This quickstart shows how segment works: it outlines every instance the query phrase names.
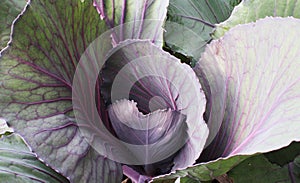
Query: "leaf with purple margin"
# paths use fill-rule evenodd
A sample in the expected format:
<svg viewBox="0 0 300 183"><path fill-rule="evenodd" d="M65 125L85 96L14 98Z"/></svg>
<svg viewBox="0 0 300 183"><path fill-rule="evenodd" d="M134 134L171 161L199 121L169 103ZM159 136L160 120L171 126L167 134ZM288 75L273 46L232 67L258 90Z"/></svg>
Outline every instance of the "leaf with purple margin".
<svg viewBox="0 0 300 183"><path fill-rule="evenodd" d="M210 86L215 86L216 90L225 94L226 108L222 125L218 134L214 140L204 151L201 155L200 161L205 161L221 157L225 157L237 155L249 155L261 152L269 152L287 146L293 141L300 141L300 115L298 110L300 102L299 95L300 88L299 75L298 77L300 45L294 41L299 37L299 30L295 27L300 27L300 20L292 18L266 18L253 23L240 25L230 30L219 40L213 41L207 48L197 67L202 70L207 79ZM256 35L250 37L247 35Z"/></svg>
<svg viewBox="0 0 300 183"><path fill-rule="evenodd" d="M21 138L21 137L15 134L14 134L0 138L0 172L1 182L8 182L33 183L42 182L65 183L70 182L64 177L50 168L45 165L37 159L35 154L30 151L30 150Z"/></svg>
<svg viewBox="0 0 300 183"><path fill-rule="evenodd" d="M167 8L169 4L169 0L94 0L94 5L98 11L102 19L104 19L108 26L111 28L118 26L122 27L118 31L114 33L112 37L115 44L116 44L127 39L146 39L150 40L158 45L162 46L163 32L163 24L166 18Z"/></svg>
<svg viewBox="0 0 300 183"><path fill-rule="evenodd" d="M112 104L118 100L125 99L136 101L138 110L144 114L148 114L158 110L170 109L185 115L189 133L189 140L174 160L174 165L173 169L182 168L193 164L199 156L208 135L207 127L202 118L206 102L204 94L200 89L201 87L195 74L188 65L180 63L180 61L166 52L162 51L160 48L148 41L136 40L127 40L116 46L108 56L105 66L102 71L102 76L104 80L102 87L103 95L108 105ZM151 101L156 98L160 99L151 108ZM189 95L185 94L189 91Z"/></svg>
<svg viewBox="0 0 300 183"><path fill-rule="evenodd" d="M146 145L155 144L153 147L149 146L149 150L146 152L147 156L142 157L145 165L139 168L142 173L149 176L153 176L169 172L174 164L172 159L176 156L179 149L184 145L188 138L187 130L186 117L178 111L166 110L158 110L148 114L144 115L140 112L133 101L123 100L113 103L109 108L109 113L110 119L119 139L125 142L138 145ZM148 162L154 159L159 159L165 152L168 152L162 161ZM139 157L139 152L132 151L132 156ZM165 141L162 143L158 144L160 141Z"/></svg>
<svg viewBox="0 0 300 183"><path fill-rule="evenodd" d="M42 1L32 0L27 10L18 20L14 27L14 39L10 48L4 52L0 62L0 76L1 80L0 101L0 113L16 131L21 134L39 158L43 159L48 165L57 170L67 177L73 182L120 182L122 175L122 170L120 165L101 156L86 142L79 132L73 113L72 104L71 85L76 66L79 60L81 55L89 44L106 30L105 23L98 18L99 15L92 5L92 1L86 1L82 2L78 0L56 1Z"/></svg>
<svg viewBox="0 0 300 183"><path fill-rule="evenodd" d="M218 135L211 145L206 148L198 161L203 162L210 160L217 159L209 162L197 164L184 170L180 170L172 174L154 179L154 182L162 182L179 177L188 177L200 181L209 181L227 172L244 160L250 157L249 155L261 152L266 152L278 149L287 145L294 140L299 140L299 123L297 90L299 92L299 79L297 74L300 46L293 41L299 36L299 32L294 28L300 26L300 20L289 18L269 18L250 24L240 25L229 31L223 38L214 41L208 46L201 59L196 66L195 71L207 81L210 87L206 87L209 91L212 99L211 108L212 111L221 110L222 99L227 102L226 109L221 113L225 118ZM253 138L249 138L248 133L252 133ZM248 37L248 35L257 35L254 37ZM272 28L276 26L276 31ZM257 124L262 125L257 128ZM247 139L247 143L242 143ZM225 96L219 98L216 96ZM227 158L218 158L222 156ZM285 37L288 33L289 37Z"/></svg>
<svg viewBox="0 0 300 183"><path fill-rule="evenodd" d="M180 143L181 140L185 141L184 134L180 133L185 131L185 125L186 117L179 112L170 110L157 110L152 113L145 115L143 113L139 112L135 102L123 99L125 100L115 102L108 108L110 120L112 121L112 125L118 137L122 140L128 143L135 144L144 145L151 144L156 142L160 139L167 135L171 136L170 132L175 133L174 131L172 132L171 129L176 128L182 129L176 133L177 140L175 145ZM168 145L171 145L171 140L175 141L171 139L162 149L167 148Z"/></svg>
<svg viewBox="0 0 300 183"><path fill-rule="evenodd" d="M9 41L10 39L11 31L11 27L14 21L21 12L22 14L22 12L26 5L27 1L25 0L3 0L1 1L0 12L0 51L4 48Z"/></svg>

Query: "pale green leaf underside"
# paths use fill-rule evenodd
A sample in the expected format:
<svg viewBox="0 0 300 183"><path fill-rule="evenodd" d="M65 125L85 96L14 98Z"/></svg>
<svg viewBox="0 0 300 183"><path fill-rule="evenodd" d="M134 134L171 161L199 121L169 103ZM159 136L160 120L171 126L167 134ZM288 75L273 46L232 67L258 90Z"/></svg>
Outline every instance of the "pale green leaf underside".
<svg viewBox="0 0 300 183"><path fill-rule="evenodd" d="M34 183L41 182L62 183L68 183L69 181L64 177L55 171L45 165L36 158L35 154L32 153L20 137L20 136L14 134L0 138L0 173L1 183L12 183L10 182L19 183Z"/></svg>
<svg viewBox="0 0 300 183"><path fill-rule="evenodd" d="M4 48L9 41L11 32L11 28L12 24L15 19L22 11L27 3L26 0L3 0L1 1L0 10L0 51Z"/></svg>
<svg viewBox="0 0 300 183"><path fill-rule="evenodd" d="M79 60L81 55L89 44L102 33L106 31L105 23L99 19L99 15L93 6L91 0L82 2L78 0L56 1L46 1L32 0L25 13L19 18L14 27L14 35L11 47L4 52L0 62L0 113L14 129L17 132L21 135L37 155L41 159L68 178L73 182L78 182L82 183L87 182L120 182L122 175L121 166L117 163L111 161L101 156L84 140L79 131L73 115L71 95L71 85L76 66Z"/></svg>
<svg viewBox="0 0 300 183"><path fill-rule="evenodd" d="M300 18L300 0L243 0L239 5L235 7L230 17L226 21L221 23L217 25L215 32L213 33L213 37L216 38L222 37L226 31L239 24L243 24L256 21L257 20L268 16L279 17L285 17L292 16L296 18Z"/></svg>

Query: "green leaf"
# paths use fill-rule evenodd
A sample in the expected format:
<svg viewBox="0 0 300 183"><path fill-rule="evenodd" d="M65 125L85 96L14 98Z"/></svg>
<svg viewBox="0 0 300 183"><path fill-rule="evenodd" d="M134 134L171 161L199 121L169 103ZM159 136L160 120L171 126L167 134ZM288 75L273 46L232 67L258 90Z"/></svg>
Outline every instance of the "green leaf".
<svg viewBox="0 0 300 183"><path fill-rule="evenodd" d="M234 9L231 16L224 22L217 25L215 32L213 34L213 38L219 38L223 36L225 32L226 32L233 27L239 24L243 24L256 21L257 20L268 16L281 17L285 17L292 16L296 18L300 18L300 1L296 0L245 0L237 6Z"/></svg>
<svg viewBox="0 0 300 183"><path fill-rule="evenodd" d="M282 166L294 160L294 158L298 155L300 155L300 142L293 142L288 146L284 148L274 151L265 154L265 155L268 159L270 162L275 163L281 166Z"/></svg>
<svg viewBox="0 0 300 183"><path fill-rule="evenodd" d="M289 173L289 174L291 178L294 182L300 182L300 155L298 155L293 162L287 165L287 166Z"/></svg>
<svg viewBox="0 0 300 183"><path fill-rule="evenodd" d="M184 178L180 178L180 183L197 183L200 182L193 179L186 177L182 177Z"/></svg>
<svg viewBox="0 0 300 183"><path fill-rule="evenodd" d="M164 37L166 44L170 47L172 51L180 53L188 57L192 57L197 61L200 57L202 52L203 52L206 45L211 39L210 33L211 33L215 24L221 22L225 20L229 17L234 6L241 2L238 0L220 0L216 1L198 0L170 0L170 4L168 8L168 20L165 26L166 31Z"/></svg>
<svg viewBox="0 0 300 183"><path fill-rule="evenodd" d="M103 21L100 20L99 15L96 10L92 5L92 1L68 0L63 1L59 0L44 1L32 0L25 13L19 18L14 27L14 38L11 47L4 52L0 62L0 82L1 86L0 95L0 113L14 129L18 133L23 137L40 159L69 178L73 182L88 183L99 182L120 182L122 177L122 170L120 164L114 162L98 154L84 139L80 133L74 118L72 106L72 80L76 67L81 55L90 43L108 29Z"/></svg>
<svg viewBox="0 0 300 183"><path fill-rule="evenodd" d="M8 183L12 182L27 183L41 182L62 183L68 183L69 181L64 177L55 171L48 167L36 158L35 154L33 154L23 141L20 136L14 134L11 135L0 138L0 171L1 183Z"/></svg>
<svg viewBox="0 0 300 183"><path fill-rule="evenodd" d="M221 158L217 160L205 163L198 164L187 168L183 170L178 170L174 173L172 173L168 175L158 177L153 180L154 183L166 183L179 177L188 177L183 179L184 180L188 179L192 179L196 181L210 181L226 173L241 162L251 156L236 156L229 158L224 158L226 159Z"/></svg>
<svg viewBox="0 0 300 183"><path fill-rule="evenodd" d="M0 12L0 51L4 48L9 41L10 40L11 28L13 22L16 18L23 10L27 2L25 1L27 0L3 0L1 1Z"/></svg>
<svg viewBox="0 0 300 183"><path fill-rule="evenodd" d="M253 182L262 183L286 182L297 182L296 180L300 181L299 170L297 176L297 168L299 168L297 163L299 159L295 159L295 161L290 164L283 167L270 163L267 158L263 155L259 155L250 158L246 160L231 170L228 174L229 177L232 178L235 183Z"/></svg>

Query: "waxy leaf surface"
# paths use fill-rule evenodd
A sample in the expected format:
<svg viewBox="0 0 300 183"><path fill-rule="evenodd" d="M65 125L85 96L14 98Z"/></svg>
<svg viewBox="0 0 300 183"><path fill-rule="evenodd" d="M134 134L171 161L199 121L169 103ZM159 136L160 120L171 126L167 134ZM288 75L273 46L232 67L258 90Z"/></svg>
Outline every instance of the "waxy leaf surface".
<svg viewBox="0 0 300 183"><path fill-rule="evenodd" d="M3 0L2 2L1 0L0 13L0 51L4 48L9 41L10 39L11 31L11 27L14 21L17 17L24 9L26 5L27 1L25 0Z"/></svg>
<svg viewBox="0 0 300 183"><path fill-rule="evenodd" d="M150 40L160 46L162 46L163 33L163 29L162 27L166 18L167 8L169 4L169 0L105 0L94 0L94 5L98 11L100 15L101 19L105 20L106 24L111 28L119 26L118 30L112 33L112 39L115 44L119 43L127 39L146 39Z"/></svg>
<svg viewBox="0 0 300 183"><path fill-rule="evenodd" d="M34 153L31 152L20 136L16 134L13 134L8 136L4 136L0 138L0 172L1 182L7 182L34 183L43 182L64 183L70 182L67 179L38 160Z"/></svg>
<svg viewBox="0 0 300 183"><path fill-rule="evenodd" d="M270 163L263 155L259 155L250 158L246 160L231 170L228 175L233 181L237 183L250 182L267 183L282 182L290 182L295 183L300 181L300 174L299 157L285 166L282 167L278 165Z"/></svg>
<svg viewBox="0 0 300 183"><path fill-rule="evenodd" d="M215 23L219 23L225 20L229 17L234 6L241 2L238 0L220 0L216 1L200 0L170 0L170 4L168 8L168 19L165 25L165 30L164 37L165 41L172 51L178 52L186 56L191 57L196 60L200 59L201 54L204 50L206 45L211 39L210 33L212 32Z"/></svg>
<svg viewBox="0 0 300 183"><path fill-rule="evenodd" d="M207 79L209 86L214 86L216 90L211 90L211 96L214 96L214 91L221 91L225 96L226 103L224 117L219 133L214 140L205 150L202 154L200 160L205 161L221 157L225 157L237 155L249 155L261 152L267 152L282 148L288 145L293 141L300 141L300 114L298 110L300 103L300 82L298 72L300 61L300 45L295 41L299 36L299 30L296 28L300 26L300 20L292 18L266 18L253 23L240 25L232 29L221 39L213 41L207 48L202 58L196 67L203 72L203 76ZM211 108L215 108L214 103Z"/></svg>
<svg viewBox="0 0 300 183"><path fill-rule="evenodd" d="M14 36L12 44L10 48L6 50L1 58L0 65L1 90L0 91L0 113L15 130L21 135L36 154L40 158L53 168L57 170L67 177L73 182L120 182L122 175L122 170L120 165L101 156L86 142L79 132L73 113L71 96L72 88L72 81L76 66L79 60L81 55L89 44L93 40L106 30L105 22L99 19L99 15L92 5L92 1L86 1L82 2L78 0L56 1L42 1L32 0L25 13L18 20L14 27Z"/></svg>
<svg viewBox="0 0 300 183"><path fill-rule="evenodd" d="M285 17L292 16L296 18L300 18L300 1L296 0L262 0L264 1L258 0L243 0L239 5L235 7L230 17L225 21L221 23L216 25L216 29L214 33L213 32L213 37L218 38L224 35L224 33L235 26L239 24L243 24L253 22L259 19L264 18L268 16L279 17Z"/></svg>

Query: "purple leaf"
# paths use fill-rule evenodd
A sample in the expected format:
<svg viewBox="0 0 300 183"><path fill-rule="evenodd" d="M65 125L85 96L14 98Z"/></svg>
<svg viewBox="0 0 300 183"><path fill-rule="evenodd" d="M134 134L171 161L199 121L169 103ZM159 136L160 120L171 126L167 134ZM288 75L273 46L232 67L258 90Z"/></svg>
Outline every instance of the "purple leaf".
<svg viewBox="0 0 300 183"><path fill-rule="evenodd" d="M182 140L185 141L184 134L179 134L183 131L184 132L186 127L184 124L186 120L185 116L176 111L166 110L158 110L151 113L145 115L138 111L138 109L133 101L122 100L116 102L109 107L109 116L113 127L116 132L117 136L122 140L132 144L152 144L156 142L164 137L176 133L171 129L182 129L175 135L179 137L177 143ZM167 148L167 146L172 144L165 144L165 146L161 149Z"/></svg>
<svg viewBox="0 0 300 183"><path fill-rule="evenodd" d="M189 139L185 145L174 159L174 165L172 169L182 168L193 164L200 154L205 143L208 133L206 125L203 120L203 114L205 106L205 96L201 91L201 87L193 71L188 65L180 63L181 62L148 41L134 40L129 40L121 43L117 46L108 54L106 63L101 75L104 81L102 88L103 95L108 106L112 104L114 113L110 112L110 116L114 127L119 137L131 142L140 143L144 144L146 132L153 132L164 135L163 131L158 132L154 129L136 134L132 133L133 129L127 129L128 134L122 135L118 133L124 133L123 125L134 122L134 126L138 127L138 123L149 120L156 119L158 114L162 116L161 120L166 119L172 119L171 116L175 117L186 116L186 121L188 128ZM121 99L134 100L137 104L137 109L133 103ZM136 119L144 114L148 114L146 119ZM160 148L173 146L171 142L168 146L155 146ZM146 138L148 140L159 138L159 136ZM122 128L118 127L121 123L118 121L123 121ZM164 125L176 122L172 120ZM116 104L117 100L123 100Z"/></svg>
<svg viewBox="0 0 300 183"><path fill-rule="evenodd" d="M172 159L177 155L178 145L180 149L180 144L184 145L187 140L187 130L186 117L178 111L164 110L158 110L152 113L145 115L139 112L134 102L126 100L122 100L116 102L110 106L109 111L110 119L119 139L125 142L138 145L150 145L154 144L154 146L150 146L149 151L144 152L148 154L144 158L145 165L142 166L142 170L145 175L152 176L162 173L166 173L171 170L173 163ZM163 163L160 160L159 164L152 164L152 159L160 159L161 154L166 154L167 151L167 154ZM139 152L132 151L132 156L139 157ZM146 162L150 161L150 163Z"/></svg>
<svg viewBox="0 0 300 183"><path fill-rule="evenodd" d="M210 87L212 107L211 113L221 106L222 101L216 101L215 96L226 96L220 100L226 101L226 108L222 125L219 132L214 140L201 156L201 160L213 159L221 156L225 157L237 155L254 154L260 152L267 152L287 146L291 141L300 141L300 112L299 114L300 101L299 97L300 91L299 72L300 64L299 60L300 46L296 41L299 37L299 31L295 27L300 27L300 20L292 18L268 18L252 23L238 26L229 31L224 37L211 43L206 50L202 58L197 66L203 73L207 80ZM211 117L209 122L214 121L215 117ZM223 114L224 109L218 112Z"/></svg>

